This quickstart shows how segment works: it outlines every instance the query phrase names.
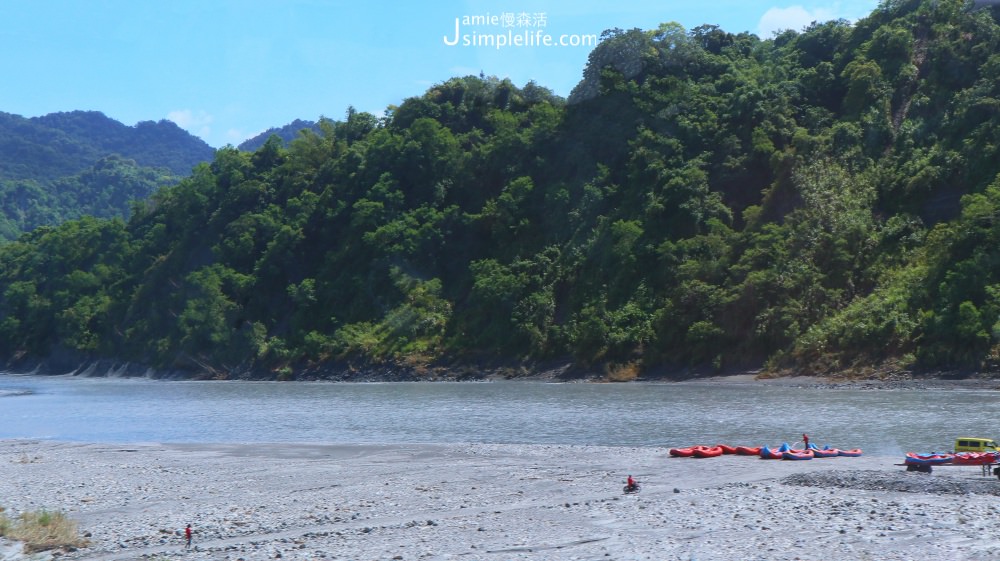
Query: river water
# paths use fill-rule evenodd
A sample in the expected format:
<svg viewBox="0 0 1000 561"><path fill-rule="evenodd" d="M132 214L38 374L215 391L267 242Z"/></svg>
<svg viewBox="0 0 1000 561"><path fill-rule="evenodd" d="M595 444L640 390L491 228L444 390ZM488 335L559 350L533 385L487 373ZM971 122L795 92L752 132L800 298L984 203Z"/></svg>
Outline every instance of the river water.
<svg viewBox="0 0 1000 561"><path fill-rule="evenodd" d="M899 455L906 451L948 450L957 436L1000 437L1000 425L995 415L997 392L986 390L873 390L775 386L759 384L662 383L609 384L518 382L448 383L364 383L201 381L161 381L142 379L21 376L0 374L0 439L39 439L92 442L258 443L275 442L340 443L457 443L461 442L654 446L685 446L695 444L772 445L797 442L805 431L814 443L844 448L862 447L867 453Z"/></svg>

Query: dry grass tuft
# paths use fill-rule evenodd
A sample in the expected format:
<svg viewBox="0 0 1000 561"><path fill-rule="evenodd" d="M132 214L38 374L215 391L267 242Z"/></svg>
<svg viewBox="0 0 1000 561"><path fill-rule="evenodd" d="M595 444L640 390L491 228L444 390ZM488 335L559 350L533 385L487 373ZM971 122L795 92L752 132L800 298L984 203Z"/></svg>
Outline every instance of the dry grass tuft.
<svg viewBox="0 0 1000 561"><path fill-rule="evenodd" d="M0 513L0 536L24 543L24 553L29 554L56 549L64 549L73 550L87 545L87 541L80 537L76 523L60 512L52 512L44 510L22 513L17 519L12 520Z"/></svg>
<svg viewBox="0 0 1000 561"><path fill-rule="evenodd" d="M608 382L627 382L636 380L639 376L640 372L640 368L637 363L631 362L629 363L608 365L605 369L605 373L604 380Z"/></svg>

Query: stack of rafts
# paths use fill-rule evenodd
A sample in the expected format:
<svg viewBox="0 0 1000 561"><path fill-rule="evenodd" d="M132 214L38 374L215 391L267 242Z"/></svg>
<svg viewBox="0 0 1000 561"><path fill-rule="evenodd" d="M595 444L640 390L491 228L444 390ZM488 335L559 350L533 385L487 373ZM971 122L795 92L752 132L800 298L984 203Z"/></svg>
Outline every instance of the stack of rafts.
<svg viewBox="0 0 1000 561"><path fill-rule="evenodd" d="M815 458L846 457L857 457L862 455L862 450L858 448L850 449L838 449L827 445L822 448L812 444L803 449L793 449L786 442L779 447L772 449L766 446L762 447L760 454L762 459L806 460Z"/></svg>
<svg viewBox="0 0 1000 561"><path fill-rule="evenodd" d="M955 452L957 453L943 452L922 453L908 452L904 461L905 465L928 466L945 464L964 465L987 465L1000 463L1000 452Z"/></svg>
<svg viewBox="0 0 1000 561"><path fill-rule="evenodd" d="M725 454L732 454L750 456L758 456L763 459L807 460L815 458L826 458L843 456L854 457L863 455L861 449L839 449L828 446L820 448L813 444L803 449L794 449L786 443L773 448L766 446L755 447L743 446L730 446L722 444L714 446L705 446L701 445L682 448L670 448L669 455L676 457L690 457L701 458L716 457Z"/></svg>
<svg viewBox="0 0 1000 561"><path fill-rule="evenodd" d="M671 456L680 457L686 457L705 458L721 456L725 454L748 455L758 455L761 447L733 446L718 444L720 445L710 446L699 445L682 448L671 448L669 452Z"/></svg>

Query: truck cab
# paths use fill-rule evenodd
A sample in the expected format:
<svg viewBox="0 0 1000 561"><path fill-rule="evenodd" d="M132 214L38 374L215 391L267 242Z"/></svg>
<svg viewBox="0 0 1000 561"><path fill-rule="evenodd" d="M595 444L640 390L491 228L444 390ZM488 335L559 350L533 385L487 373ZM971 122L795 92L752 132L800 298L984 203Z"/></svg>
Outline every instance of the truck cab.
<svg viewBox="0 0 1000 561"><path fill-rule="evenodd" d="M996 452L1000 451L1000 446L993 439L973 437L959 437L955 443L955 452Z"/></svg>

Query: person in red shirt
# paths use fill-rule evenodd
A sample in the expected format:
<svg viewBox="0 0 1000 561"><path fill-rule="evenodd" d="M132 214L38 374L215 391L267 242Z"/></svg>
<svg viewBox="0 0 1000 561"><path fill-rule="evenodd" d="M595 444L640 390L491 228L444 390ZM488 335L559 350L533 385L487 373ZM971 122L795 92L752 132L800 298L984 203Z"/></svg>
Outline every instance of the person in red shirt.
<svg viewBox="0 0 1000 561"><path fill-rule="evenodd" d="M802 438L803 436L804 445L804 449L809 449L809 438L807 434L803 433Z"/></svg>
<svg viewBox="0 0 1000 561"><path fill-rule="evenodd" d="M185 529L185 533L186 545L188 548L191 546L192 538L192 530L190 524L188 524Z"/></svg>
<svg viewBox="0 0 1000 561"><path fill-rule="evenodd" d="M638 487L636 482L631 475L628 475L626 489L627 492L635 491Z"/></svg>

